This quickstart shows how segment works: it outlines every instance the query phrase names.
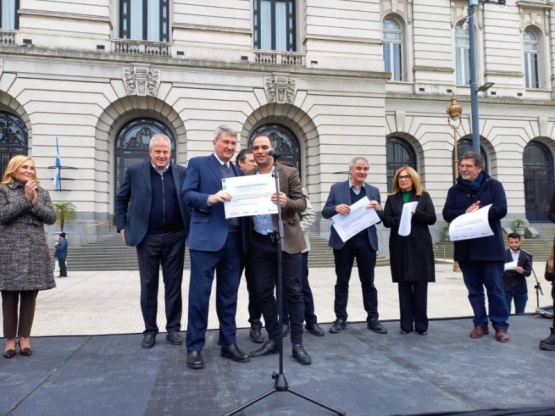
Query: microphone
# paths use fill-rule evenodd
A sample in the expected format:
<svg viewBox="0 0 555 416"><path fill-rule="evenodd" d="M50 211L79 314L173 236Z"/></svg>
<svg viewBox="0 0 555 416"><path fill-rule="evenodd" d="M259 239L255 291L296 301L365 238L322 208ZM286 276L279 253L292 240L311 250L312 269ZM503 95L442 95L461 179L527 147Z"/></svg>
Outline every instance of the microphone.
<svg viewBox="0 0 555 416"><path fill-rule="evenodd" d="M267 155L273 157L274 159L278 159L280 156L280 154L272 149L270 149L266 151L266 153Z"/></svg>

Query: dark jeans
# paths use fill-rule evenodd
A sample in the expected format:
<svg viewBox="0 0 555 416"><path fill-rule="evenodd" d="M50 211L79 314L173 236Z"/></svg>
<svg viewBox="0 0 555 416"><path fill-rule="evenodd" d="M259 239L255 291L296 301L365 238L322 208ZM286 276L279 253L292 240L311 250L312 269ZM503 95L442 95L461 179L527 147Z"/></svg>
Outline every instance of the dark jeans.
<svg viewBox="0 0 555 416"><path fill-rule="evenodd" d="M507 329L509 326L508 322L509 314L503 288L502 276L504 268L504 262L470 261L466 262L458 261L463 274L464 281L469 293L468 297L474 312L474 325L488 326L488 313L486 310L485 301L484 286L486 288L488 300L489 318L494 329Z"/></svg>
<svg viewBox="0 0 555 416"><path fill-rule="evenodd" d="M183 274L185 247L185 232L181 230L172 232L147 234L136 248L137 252L141 285L141 309L145 326L144 334L157 334L159 330L157 324L158 294L160 265L162 269L165 298L166 328L167 332L179 332L182 314L182 297L181 290Z"/></svg>
<svg viewBox="0 0 555 416"><path fill-rule="evenodd" d="M312 326L312 325L317 323L317 317L315 313L314 299L308 279L309 272L308 263L308 256L309 252L303 252L302 255L302 282L301 280L303 298L304 306L304 320L308 326ZM284 324L288 325L290 321L287 303L286 301L284 304Z"/></svg>
<svg viewBox="0 0 555 416"><path fill-rule="evenodd" d="M376 251L372 249L371 245L366 236L355 236L345 243L344 247L338 250L334 249L335 269L337 278L335 288L335 298L334 307L336 318L344 320L347 320L347 309L349 285L354 259L356 258L360 282L362 287L363 303L369 319L378 318L378 302L377 291L374 285L374 272L376 261Z"/></svg>
<svg viewBox="0 0 555 416"><path fill-rule="evenodd" d="M272 238L253 232L249 253L250 261L255 279L258 298L270 340L277 340L281 333L278 321L278 309L276 299L274 295L278 277L278 244ZM284 299L287 303L290 315L291 327L291 343L296 344L302 344L304 307L301 283L302 264L301 253L291 254L282 251L282 276Z"/></svg>
<svg viewBox="0 0 555 416"><path fill-rule="evenodd" d="M66 259L60 259L58 258L60 273L60 277L67 277L67 268Z"/></svg>
<svg viewBox="0 0 555 416"><path fill-rule="evenodd" d="M511 305L514 298L515 310L515 314L524 314L526 305L528 300L528 293L517 293L514 287L509 291L505 291L505 296L509 314L511 313Z"/></svg>

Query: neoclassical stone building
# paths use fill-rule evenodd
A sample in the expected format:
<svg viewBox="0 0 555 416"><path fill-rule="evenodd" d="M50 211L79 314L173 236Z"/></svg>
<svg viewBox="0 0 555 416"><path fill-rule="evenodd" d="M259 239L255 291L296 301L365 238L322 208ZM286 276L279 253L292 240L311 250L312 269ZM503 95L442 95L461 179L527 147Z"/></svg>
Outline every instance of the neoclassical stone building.
<svg viewBox="0 0 555 416"><path fill-rule="evenodd" d="M410 163L419 171L439 213L453 178L454 138L445 113L454 93L464 109L458 144L459 153L470 147L469 35L467 0L166 0L0 0L0 152L2 171L10 154L28 153L36 159L39 175L55 201L71 201L78 207L78 220L69 227L71 233L83 235L85 227L106 219L113 213L114 197L127 165L145 159L149 137L156 132L168 133L175 145L175 160L184 166L191 157L208 154L212 150L211 131L222 122L239 130L243 148L255 132L266 131L289 160L297 165L314 206L319 209L325 201L331 183L346 179L349 160L363 154L371 163L369 181L380 188L385 201L395 167ZM479 97L481 145L489 173L504 183L510 203L508 219L525 216L531 221L543 221L554 182L554 135L555 17L553 0L507 0L506 6L482 2L476 16L479 85L489 81L496 84ZM60 191L52 185L57 138L64 168ZM330 226L321 220L313 231L325 236Z"/></svg>

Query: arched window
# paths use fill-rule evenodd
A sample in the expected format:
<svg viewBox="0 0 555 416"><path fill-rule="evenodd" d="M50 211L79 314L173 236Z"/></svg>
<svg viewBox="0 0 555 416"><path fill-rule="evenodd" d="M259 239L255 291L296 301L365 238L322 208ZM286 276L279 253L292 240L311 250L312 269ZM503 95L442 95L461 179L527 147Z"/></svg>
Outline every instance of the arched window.
<svg viewBox="0 0 555 416"><path fill-rule="evenodd" d="M387 144L386 147L387 169L387 191L391 192L393 188L393 178L396 170L403 166L409 166L417 170L416 158L416 154L412 146L404 139L397 137L391 137L386 140Z"/></svg>
<svg viewBox="0 0 555 416"><path fill-rule="evenodd" d="M10 113L0 111L0 181L3 176L6 166L11 158L16 155L28 155L28 133L25 125L21 118Z"/></svg>
<svg viewBox="0 0 555 416"><path fill-rule="evenodd" d="M120 38L126 39L165 42L169 42L169 8L168 4L169 0L120 0Z"/></svg>
<svg viewBox="0 0 555 416"><path fill-rule="evenodd" d="M253 26L254 46L256 49L281 51L296 51L296 27L295 4L295 0L254 0L253 7Z"/></svg>
<svg viewBox="0 0 555 416"><path fill-rule="evenodd" d="M14 30L19 28L19 17L18 13L20 0L0 0L0 28L10 30Z"/></svg>
<svg viewBox="0 0 555 416"><path fill-rule="evenodd" d="M465 21L461 21L456 25L455 32L455 37L456 83L458 85L470 85L470 38L468 25Z"/></svg>
<svg viewBox="0 0 555 416"><path fill-rule="evenodd" d="M554 189L553 185L554 179L553 156L547 147L541 143L536 141L530 141L526 147L523 154L524 180L524 184L526 215L528 220L534 222L542 222L547 220L547 215L549 208L550 198Z"/></svg>
<svg viewBox="0 0 555 416"><path fill-rule="evenodd" d="M457 144L458 156L459 164L460 162L461 158L465 153L473 151L473 140L468 138L463 138L458 140ZM484 160L484 167L483 171L487 173L488 171L488 163L487 156L482 146L480 146L480 153Z"/></svg>
<svg viewBox="0 0 555 416"><path fill-rule="evenodd" d="M118 133L115 142L115 195L125 176L125 171L128 166L132 164L143 162L149 159L149 143L152 136L156 134L164 134L169 137L172 144L172 152L171 161L175 162L176 149L174 136L171 130L164 124L156 120L148 118L138 118L130 121L123 126Z"/></svg>
<svg viewBox="0 0 555 416"><path fill-rule="evenodd" d="M525 84L526 88L540 88L540 69L538 36L531 29L525 30L523 36L524 54Z"/></svg>
<svg viewBox="0 0 555 416"><path fill-rule="evenodd" d="M390 18L385 18L383 22L383 50L384 68L386 72L391 72L392 74L391 81L402 81L404 78L403 73L404 69L403 60L403 32L401 24L396 19Z"/></svg>
<svg viewBox="0 0 555 416"><path fill-rule="evenodd" d="M280 155L279 161L289 163L298 169L301 175L301 156L299 140L295 134L288 128L280 124L267 124L259 127L252 132L248 141L248 148L252 148L252 143L255 137L262 134L268 136L271 140L274 148Z"/></svg>

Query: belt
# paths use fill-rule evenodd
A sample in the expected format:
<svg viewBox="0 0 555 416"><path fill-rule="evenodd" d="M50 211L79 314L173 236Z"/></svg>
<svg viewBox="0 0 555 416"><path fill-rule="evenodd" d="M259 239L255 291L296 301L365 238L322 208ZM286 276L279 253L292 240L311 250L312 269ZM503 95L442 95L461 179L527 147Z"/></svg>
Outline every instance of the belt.
<svg viewBox="0 0 555 416"><path fill-rule="evenodd" d="M23 223L29 225L41 226L42 222L37 219L33 216L29 215L26 215L18 217L11 222L16 223Z"/></svg>
<svg viewBox="0 0 555 416"><path fill-rule="evenodd" d="M278 240L279 236L277 232L273 232L266 234L262 234L255 231L255 234L260 237L264 237L268 238L272 240L272 242L276 242Z"/></svg>

